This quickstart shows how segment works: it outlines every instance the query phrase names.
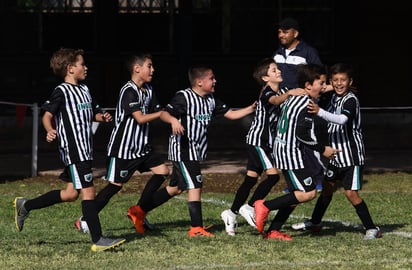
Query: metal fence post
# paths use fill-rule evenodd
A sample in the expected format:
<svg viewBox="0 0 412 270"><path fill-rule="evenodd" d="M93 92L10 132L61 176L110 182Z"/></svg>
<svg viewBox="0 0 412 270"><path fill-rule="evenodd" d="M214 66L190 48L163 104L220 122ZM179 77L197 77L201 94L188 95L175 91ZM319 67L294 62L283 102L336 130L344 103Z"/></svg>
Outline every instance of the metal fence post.
<svg viewBox="0 0 412 270"><path fill-rule="evenodd" d="M32 104L33 117L33 121L32 146L32 169L31 173L32 177L33 177L37 176L37 172L38 150L38 127L39 109L37 103Z"/></svg>

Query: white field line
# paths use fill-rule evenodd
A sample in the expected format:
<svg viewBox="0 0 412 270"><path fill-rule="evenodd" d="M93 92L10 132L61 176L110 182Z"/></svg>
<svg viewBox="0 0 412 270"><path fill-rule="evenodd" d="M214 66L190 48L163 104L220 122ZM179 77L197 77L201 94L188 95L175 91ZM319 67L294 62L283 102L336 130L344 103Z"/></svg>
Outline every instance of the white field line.
<svg viewBox="0 0 412 270"><path fill-rule="evenodd" d="M350 222L346 221L330 219L323 219L323 222L327 222L337 224L343 227L352 228L356 230L360 230L364 227L363 226L359 224L354 224ZM207 199L202 199L202 202L205 202L217 205L225 206L230 207L231 203L224 200L220 200L213 198L209 198ZM384 228L382 228L383 233L386 235L394 235L407 238L411 238L412 240L412 232L398 231L389 232L385 232ZM309 218L311 217L292 215L289 217L292 217L298 219L302 219ZM177 199L186 199L186 197L178 196L174 197ZM273 214L277 211L272 211Z"/></svg>
<svg viewBox="0 0 412 270"><path fill-rule="evenodd" d="M292 262L287 260L279 260L275 263L267 262L254 262L247 264L242 264L243 269L261 269L262 266L265 269L269 267L281 267L285 269L290 269L301 266L302 267L307 268L311 266L316 267L322 264L326 264L330 267L334 266L338 267L342 266L342 262L339 260L335 261L323 260L314 260L310 262L306 261L300 263L295 261L296 262ZM172 269L233 269L233 264L224 265L226 264L211 264L205 265L203 264L198 266L192 265L177 265ZM343 221L330 219L324 219L325 222L332 222L340 225L345 227L349 227L358 230L362 228L362 226L358 224L354 224L350 222ZM205 199L203 197L202 202L205 202L221 206L230 207L231 203L226 201L213 198L209 198ZM402 263L406 264L408 263L412 263L412 258L405 258L403 262L384 259L384 258L378 262L384 264ZM412 232L397 232L384 232L385 236L390 234L408 238L412 238ZM352 262L345 262L345 266L349 266L358 267L356 261ZM186 196L181 195L174 197L175 199L186 200ZM300 219L309 218L304 216L291 215L291 217Z"/></svg>

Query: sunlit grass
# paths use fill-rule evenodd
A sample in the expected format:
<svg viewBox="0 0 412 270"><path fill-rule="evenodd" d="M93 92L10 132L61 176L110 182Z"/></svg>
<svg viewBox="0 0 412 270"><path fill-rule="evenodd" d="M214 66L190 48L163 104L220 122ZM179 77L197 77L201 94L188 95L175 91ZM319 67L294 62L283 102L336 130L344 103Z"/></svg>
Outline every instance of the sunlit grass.
<svg viewBox="0 0 412 270"><path fill-rule="evenodd" d="M80 200L73 203L61 204L31 212L22 232L15 232L13 203L14 196L24 196L32 198L52 188L59 188L62 185L58 182L51 187L49 182L14 181L0 184L0 240L1 244L0 263L1 269L294 269L412 269L411 246L412 230L410 210L412 199L412 174L378 174L365 176L365 184L361 194L368 206L375 222L384 232L383 238L369 241L363 241L364 231L354 209L340 190L337 191L324 219L324 230L317 234L291 231L290 225L310 216L315 201L299 205L282 229L293 237L293 241L288 242L273 240L265 240L239 216L238 234L234 237L226 235L220 216L221 211L229 207L235 194L211 193L203 193L203 213L205 225L215 224L211 229L216 238L188 238L189 218L185 193L171 200L148 215L149 220L156 225L155 231L149 231L143 236L137 235L126 215L126 209L137 201L139 194L122 193L113 197L109 204L100 214L104 235L127 238L127 243L113 251L97 253L90 251L90 237L75 230L73 224L80 214ZM281 195L278 193L270 193L269 198Z"/></svg>

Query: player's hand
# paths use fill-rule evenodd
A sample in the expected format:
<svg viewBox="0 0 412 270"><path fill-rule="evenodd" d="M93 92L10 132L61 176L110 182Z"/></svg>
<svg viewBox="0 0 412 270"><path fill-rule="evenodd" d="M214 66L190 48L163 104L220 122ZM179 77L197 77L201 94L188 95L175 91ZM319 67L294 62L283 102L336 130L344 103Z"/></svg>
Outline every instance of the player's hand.
<svg viewBox="0 0 412 270"><path fill-rule="evenodd" d="M323 156L329 159L334 159L341 150L339 149L335 149L330 146L326 146L324 152L323 151Z"/></svg>
<svg viewBox="0 0 412 270"><path fill-rule="evenodd" d="M302 88L293 88L295 89L288 90L288 94L294 96L302 96L307 94L306 90Z"/></svg>
<svg viewBox="0 0 412 270"><path fill-rule="evenodd" d="M317 115L317 114L319 111L319 105L314 102L315 101L309 100L309 102L307 106L308 112Z"/></svg>
<svg viewBox="0 0 412 270"><path fill-rule="evenodd" d="M185 130L183 126L181 125L180 121L176 120L178 119L173 119L171 122L172 134L177 135L183 135Z"/></svg>
<svg viewBox="0 0 412 270"><path fill-rule="evenodd" d="M46 140L47 142L51 142L55 140L57 135L57 133L55 129L52 129L48 131L46 135Z"/></svg>
<svg viewBox="0 0 412 270"><path fill-rule="evenodd" d="M112 119L112 115L111 114L107 112L103 112L102 115L102 121L105 122L110 122L114 119Z"/></svg>

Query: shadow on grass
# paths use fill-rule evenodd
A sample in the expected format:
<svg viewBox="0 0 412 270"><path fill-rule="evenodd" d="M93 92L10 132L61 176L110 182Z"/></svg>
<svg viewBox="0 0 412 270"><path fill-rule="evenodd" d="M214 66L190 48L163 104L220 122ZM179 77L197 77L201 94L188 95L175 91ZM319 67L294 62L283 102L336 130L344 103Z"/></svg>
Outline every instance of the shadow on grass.
<svg viewBox="0 0 412 270"><path fill-rule="evenodd" d="M322 236L336 236L336 233L341 232L348 232L365 233L365 228L362 226L364 225L356 224L343 223L339 221L322 221L322 230L318 232L313 232L309 230L303 231L301 235ZM383 234L393 232L397 230L406 226L408 224L378 224L379 227Z"/></svg>

